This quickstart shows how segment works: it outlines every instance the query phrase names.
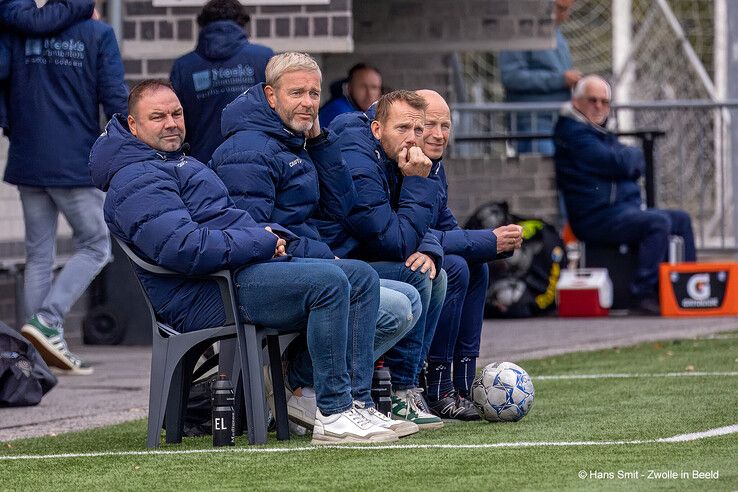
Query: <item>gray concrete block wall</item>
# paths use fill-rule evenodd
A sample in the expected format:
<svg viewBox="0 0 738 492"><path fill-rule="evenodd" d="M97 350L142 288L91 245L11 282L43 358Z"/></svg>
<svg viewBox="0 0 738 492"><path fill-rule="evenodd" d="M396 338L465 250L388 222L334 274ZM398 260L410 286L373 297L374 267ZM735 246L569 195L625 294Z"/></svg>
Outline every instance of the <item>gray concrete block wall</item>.
<svg viewBox="0 0 738 492"><path fill-rule="evenodd" d="M515 159L507 159L496 156L490 156L486 158L456 158L444 159L449 185L449 206L459 221L463 225L479 206L490 201L507 201L511 212L521 216L542 218L555 225L559 222L558 195L556 190L554 166L552 158L535 155L523 155Z"/></svg>
<svg viewBox="0 0 738 492"><path fill-rule="evenodd" d="M193 49L200 31L195 20L202 7L156 7L151 0L126 0L124 4L123 41L122 52L129 84L147 77L167 78L174 59ZM333 0L328 4L323 5L249 6L245 7L252 17L247 29L251 41L269 46L277 52L296 50L314 53L347 52L353 50L352 0Z"/></svg>

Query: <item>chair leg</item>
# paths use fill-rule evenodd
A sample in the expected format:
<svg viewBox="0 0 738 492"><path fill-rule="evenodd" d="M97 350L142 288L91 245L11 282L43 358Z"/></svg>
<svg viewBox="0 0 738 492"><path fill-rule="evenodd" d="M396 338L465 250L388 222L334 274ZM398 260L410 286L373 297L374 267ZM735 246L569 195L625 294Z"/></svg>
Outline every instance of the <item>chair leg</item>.
<svg viewBox="0 0 738 492"><path fill-rule="evenodd" d="M267 337L267 342L269 357L269 361L273 387L275 418L277 426L277 440L289 440L289 428L286 401L285 389L282 370L281 356L279 336L275 335L271 335Z"/></svg>
<svg viewBox="0 0 738 492"><path fill-rule="evenodd" d="M170 384L170 380L167 374L167 346L166 342L162 343L155 339L153 342L151 366L148 417L147 444L147 448L154 448L159 446L162 426L165 413L165 395L168 395Z"/></svg>
<svg viewBox="0 0 738 492"><path fill-rule="evenodd" d="M245 397L246 420L249 444L264 444L267 440L267 427L265 405L263 373L261 367L261 356L262 348L257 335L255 325L244 324L238 334L239 355L241 359L242 373L242 384Z"/></svg>
<svg viewBox="0 0 738 492"><path fill-rule="evenodd" d="M244 397L243 386L241 382L241 361L239 356L237 339L221 341L221 346L219 368L220 374L229 374L234 390L235 435L239 436L243 435L246 427L246 420Z"/></svg>
<svg viewBox="0 0 738 492"><path fill-rule="evenodd" d="M196 360L199 355L196 351L191 350L183 355L173 373L172 381L166 408L166 443L179 443L182 441L184 426L185 414L187 406L191 384L192 373Z"/></svg>

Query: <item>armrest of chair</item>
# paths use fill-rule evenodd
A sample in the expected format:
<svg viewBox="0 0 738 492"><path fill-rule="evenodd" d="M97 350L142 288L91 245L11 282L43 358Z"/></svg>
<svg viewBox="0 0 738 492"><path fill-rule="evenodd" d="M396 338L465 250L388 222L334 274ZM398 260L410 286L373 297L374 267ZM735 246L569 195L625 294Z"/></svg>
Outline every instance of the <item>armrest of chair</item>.
<svg viewBox="0 0 738 492"><path fill-rule="evenodd" d="M116 242L132 262L141 269L154 275L174 277L184 277L192 279L203 279L217 281L224 307L226 320L225 324L230 324L234 323L238 315L237 306L232 273L228 270L221 270L205 275L188 275L173 271L150 263L144 260L133 251L124 241L117 237L113 236Z"/></svg>

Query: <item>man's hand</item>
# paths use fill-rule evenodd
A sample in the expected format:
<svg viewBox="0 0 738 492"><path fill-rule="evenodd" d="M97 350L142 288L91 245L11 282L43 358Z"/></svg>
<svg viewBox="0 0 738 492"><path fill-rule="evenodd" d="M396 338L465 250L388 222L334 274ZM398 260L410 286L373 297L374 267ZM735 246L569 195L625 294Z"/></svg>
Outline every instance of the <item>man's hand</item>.
<svg viewBox="0 0 738 492"><path fill-rule="evenodd" d="M572 88L582 77L582 73L577 70L572 69L564 71L564 77L565 83L568 88Z"/></svg>
<svg viewBox="0 0 738 492"><path fill-rule="evenodd" d="M275 234L269 225L264 228L269 232L275 235L278 239L277 241L273 258L276 258L282 256L286 256L286 241Z"/></svg>
<svg viewBox="0 0 738 492"><path fill-rule="evenodd" d="M521 248L522 242L522 227L516 224L510 224L508 225L502 226L495 229L491 232L496 236L497 250L497 254Z"/></svg>
<svg viewBox="0 0 738 492"><path fill-rule="evenodd" d="M433 259L429 256L420 252L416 252L406 259L405 265L415 272L419 267L422 274L430 270L430 278L435 280L436 274L436 268Z"/></svg>
<svg viewBox="0 0 738 492"><path fill-rule="evenodd" d="M311 128L305 132L305 137L308 139L316 137L320 135L321 131L318 114L316 112L315 118L313 124Z"/></svg>
<svg viewBox="0 0 738 492"><path fill-rule="evenodd" d="M432 162L422 151L419 147L414 146L406 149L402 149L398 155L398 168L404 176L411 176L428 177L432 166Z"/></svg>

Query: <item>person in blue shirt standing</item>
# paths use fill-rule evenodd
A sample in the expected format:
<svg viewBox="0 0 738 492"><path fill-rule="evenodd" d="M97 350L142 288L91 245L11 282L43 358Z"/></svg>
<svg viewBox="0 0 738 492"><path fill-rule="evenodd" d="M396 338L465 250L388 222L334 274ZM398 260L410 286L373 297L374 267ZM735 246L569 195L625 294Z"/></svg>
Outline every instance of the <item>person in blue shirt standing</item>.
<svg viewBox="0 0 738 492"><path fill-rule="evenodd" d="M335 95L320 108L319 116L321 123L327 127L337 115L357 111L366 111L372 104L378 100L382 92L382 76L378 69L365 63L358 63L349 70L348 77L345 82L345 87L340 94Z"/></svg>
<svg viewBox="0 0 738 492"><path fill-rule="evenodd" d="M565 102L569 100L571 89L582 76L581 72L574 69L568 43L558 27L568 19L574 0L554 0L554 17L556 28L556 47L551 50L502 52L499 57L501 78L506 94L506 102ZM512 117L515 132L553 132L554 113L515 113ZM553 155L554 151L553 141L548 139L535 141L518 141L517 146L518 153L529 153L533 151L546 155Z"/></svg>
<svg viewBox="0 0 738 492"><path fill-rule="evenodd" d="M250 43L244 27L250 19L243 6L236 0L210 0L196 19L201 28L196 49L177 59L172 68L170 79L183 106L185 116L191 155L202 162L208 162L216 148L224 141L219 124L222 110L234 99L254 84L265 82L265 66L274 53L266 46Z"/></svg>
<svg viewBox="0 0 738 492"><path fill-rule="evenodd" d="M0 65L0 77L8 77L8 121L11 131L5 181L18 187L22 203L26 233L25 308L30 317L21 331L39 350L49 364L74 373L88 374L93 370L69 350L63 335L64 316L110 258L110 243L102 212L104 194L93 187L87 163L91 147L100 133L99 112L101 104L108 119L116 112L125 112L127 92L122 62L113 29L97 20L85 19L53 34L40 36L13 34L4 38L7 63ZM60 211L72 228L76 250L56 278L52 281L57 223ZM50 0L49 5L59 4L61 0ZM30 6L33 0L23 0Z"/></svg>

